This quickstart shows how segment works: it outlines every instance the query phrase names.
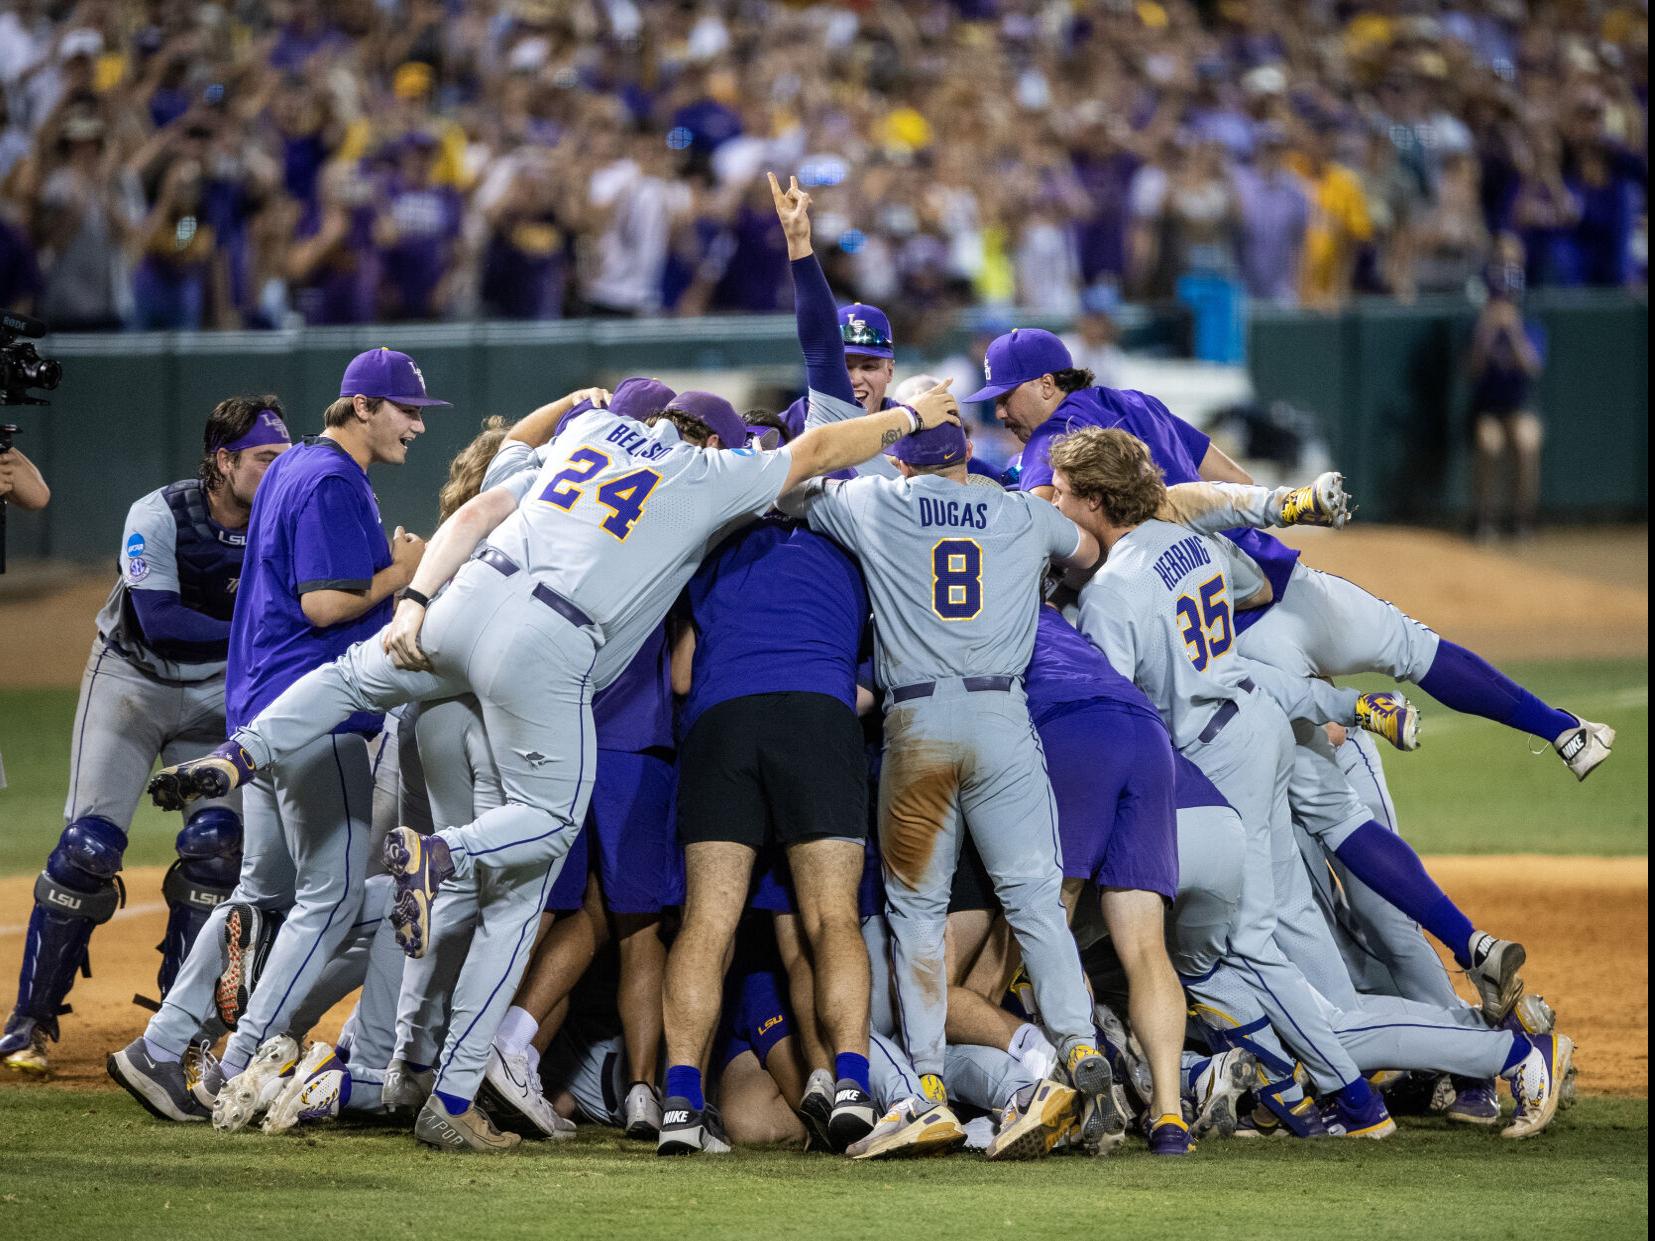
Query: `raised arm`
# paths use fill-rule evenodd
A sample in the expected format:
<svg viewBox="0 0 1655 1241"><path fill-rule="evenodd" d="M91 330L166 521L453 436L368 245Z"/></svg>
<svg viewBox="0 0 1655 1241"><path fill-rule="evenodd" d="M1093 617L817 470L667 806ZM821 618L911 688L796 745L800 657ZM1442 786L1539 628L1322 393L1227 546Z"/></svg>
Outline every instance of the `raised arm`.
<svg viewBox="0 0 1655 1241"><path fill-rule="evenodd" d="M790 179L789 189L783 190L773 172L768 177L775 208L786 239L795 296L796 328L806 367L808 388L853 404L855 397L846 367L833 296L812 245L809 212L811 197L799 187L796 177Z"/></svg>

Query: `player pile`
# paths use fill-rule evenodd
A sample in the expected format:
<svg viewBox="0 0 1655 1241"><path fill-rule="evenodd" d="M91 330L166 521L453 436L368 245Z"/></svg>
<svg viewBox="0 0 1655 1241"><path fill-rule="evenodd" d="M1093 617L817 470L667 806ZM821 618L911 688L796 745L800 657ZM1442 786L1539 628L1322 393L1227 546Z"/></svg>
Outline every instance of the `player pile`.
<svg viewBox="0 0 1655 1241"><path fill-rule="evenodd" d="M1415 749L1419 713L1400 693L1339 689L1330 678L1379 670L1449 705L1547 739L1581 780L1608 756L1614 731L1549 707L1482 660L1350 583L1307 567L1265 527L1346 524L1350 507L1339 475L1268 491L1149 395L1095 387L1048 332L1015 330L990 346L981 392L1026 447L1004 478L978 468L949 387L922 377L894 390L890 323L875 307L836 308L810 245L807 195L771 182L792 263L809 396L778 416L641 378L569 394L508 427L496 419L455 460L430 545L398 531L387 549L366 469L403 460L434 400L406 355L375 349L352 362L320 435L292 447L275 397L224 401L209 420L202 474L137 502L83 688L66 832L38 882L20 996L1 1048L11 1068L38 1074L93 927L113 915L126 822L156 754L168 763L148 786L158 805L185 810L155 1019L108 1063L111 1075L158 1118L272 1132L340 1115L411 1118L417 1139L443 1149L492 1151L573 1134L577 1115L676 1154L782 1142L872 1159L980 1148L991 1160L1112 1151L1137 1134L1156 1155L1184 1155L1204 1136L1387 1137L1404 1102L1519 1139L1546 1129L1567 1095L1573 1045L1522 981L1523 947L1474 928L1398 833L1375 738ZM337 1045L300 1041L329 1008L361 988ZM1453 955L1481 1000L1464 1004L1420 927Z"/></svg>

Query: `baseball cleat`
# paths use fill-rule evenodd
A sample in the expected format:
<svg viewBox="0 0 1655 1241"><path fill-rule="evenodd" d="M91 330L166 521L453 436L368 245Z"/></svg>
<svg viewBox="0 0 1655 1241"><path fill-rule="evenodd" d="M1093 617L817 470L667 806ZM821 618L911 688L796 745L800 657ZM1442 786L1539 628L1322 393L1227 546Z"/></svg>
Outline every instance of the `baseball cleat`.
<svg viewBox="0 0 1655 1241"><path fill-rule="evenodd" d="M1080 1096L1077 1090L1053 1079L1048 1079L1017 1093L1002 1112L998 1132L986 1151L987 1158L994 1161L1033 1159L1044 1157L1077 1127Z"/></svg>
<svg viewBox="0 0 1655 1241"><path fill-rule="evenodd" d="M397 940L407 956L418 959L424 955L430 939L430 912L431 902L440 884L454 873L448 845L439 835L423 836L408 827L398 827L388 833L384 843L383 862L396 883L391 916Z"/></svg>
<svg viewBox="0 0 1655 1241"><path fill-rule="evenodd" d="M691 1107L688 1098L676 1096L665 1099L656 1153L661 1156L696 1154L726 1154L732 1149L715 1108L709 1106L699 1109Z"/></svg>
<svg viewBox="0 0 1655 1241"><path fill-rule="evenodd" d="M1443 1111L1444 1118L1452 1122L1489 1127L1499 1124L1502 1114L1501 1105L1494 1081L1457 1077L1452 1079L1455 1092L1454 1100Z"/></svg>
<svg viewBox="0 0 1655 1241"><path fill-rule="evenodd" d="M352 1086L350 1071L333 1046L324 1041L312 1044L294 1070L284 1089L267 1110L261 1128L267 1134L281 1133L302 1122L336 1118L349 1102Z"/></svg>
<svg viewBox="0 0 1655 1241"><path fill-rule="evenodd" d="M1576 726L1566 730L1553 741L1554 748L1579 781L1584 781L1591 772L1609 757L1616 738L1616 730L1608 725L1587 721L1576 716Z"/></svg>
<svg viewBox="0 0 1655 1241"><path fill-rule="evenodd" d="M1370 1090L1364 1103L1358 1106L1352 1105L1343 1097L1347 1092L1342 1090L1331 1097L1321 1110L1322 1121L1328 1136L1377 1140L1389 1137L1397 1132L1397 1126L1389 1114L1381 1097Z"/></svg>
<svg viewBox="0 0 1655 1241"><path fill-rule="evenodd" d="M1343 476L1335 471L1320 474L1311 484L1290 490L1281 502L1281 526L1305 525L1341 528L1349 522L1350 510L1349 498L1343 487Z"/></svg>
<svg viewBox="0 0 1655 1241"><path fill-rule="evenodd" d="M1554 1033L1556 1021L1555 1012L1542 996L1524 992L1499 1026L1514 1033L1522 1033L1531 1037Z"/></svg>
<svg viewBox="0 0 1655 1241"><path fill-rule="evenodd" d="M1483 1019L1491 1026L1498 1026L1511 1012L1523 991L1523 980L1518 972L1526 960L1526 951L1520 943L1497 939L1490 936L1473 937L1491 942L1479 960L1466 971L1481 995Z"/></svg>
<svg viewBox="0 0 1655 1241"><path fill-rule="evenodd" d="M856 1082L849 1079L842 1079L836 1082L833 1104L828 1124L828 1134L832 1149L839 1153L844 1151L870 1134L879 1118L873 1099Z"/></svg>
<svg viewBox="0 0 1655 1241"><path fill-rule="evenodd" d="M1086 1043L1078 1043L1069 1050L1066 1063L1069 1075L1080 1098L1079 1138L1083 1151L1089 1155L1109 1154L1124 1142L1126 1134L1126 1118L1107 1061L1094 1047Z"/></svg>
<svg viewBox="0 0 1655 1241"><path fill-rule="evenodd" d="M142 1035L124 1048L109 1055L106 1062L106 1069L110 1077L130 1093L137 1102L158 1119L184 1123L205 1121L206 1117L187 1088L182 1065L177 1062L157 1060L149 1054Z"/></svg>
<svg viewBox="0 0 1655 1241"><path fill-rule="evenodd" d="M949 1105L911 1097L899 1103L875 1124L865 1136L847 1146L845 1153L856 1160L910 1158L946 1154L959 1148L967 1142L967 1132Z"/></svg>
<svg viewBox="0 0 1655 1241"><path fill-rule="evenodd" d="M1503 1138L1516 1139L1531 1137L1541 1132L1551 1123L1562 1101L1563 1088L1572 1067L1574 1044L1566 1035L1544 1035L1533 1040L1534 1049L1507 1077L1517 1106L1510 1125L1500 1131Z"/></svg>
<svg viewBox="0 0 1655 1241"><path fill-rule="evenodd" d="M182 1061L186 1085L195 1100L205 1109L210 1110L215 1104L217 1095L222 1088L225 1080L221 1065L212 1051L210 1041L203 1038L186 1049Z"/></svg>
<svg viewBox="0 0 1655 1241"><path fill-rule="evenodd" d="M1249 1052L1233 1048L1211 1058L1206 1067L1193 1084L1194 1119L1191 1128L1192 1136L1198 1139L1213 1135L1223 1138L1234 1136L1239 1122L1236 1105L1239 1098L1251 1088L1257 1076L1256 1061Z"/></svg>
<svg viewBox="0 0 1655 1241"><path fill-rule="evenodd" d="M1234 1136L1238 1138L1279 1137L1295 1137L1308 1140L1328 1138L1329 1132L1313 1099L1304 1096L1289 1106L1273 1095L1262 1093L1258 1097L1275 1101L1273 1107L1270 1102L1262 1103L1251 1112L1240 1119Z"/></svg>
<svg viewBox="0 0 1655 1241"><path fill-rule="evenodd" d="M422 1070L413 1068L401 1059L395 1059L388 1065L381 1093L381 1109L390 1113L417 1113L429 1098L434 1087L435 1072L428 1068Z"/></svg>
<svg viewBox="0 0 1655 1241"><path fill-rule="evenodd" d="M810 1072L805 1091L795 1112L806 1128L807 1136L806 1151L829 1151L834 1149L829 1129L833 1105L834 1081L827 1069L817 1069Z"/></svg>
<svg viewBox="0 0 1655 1241"><path fill-rule="evenodd" d="M176 811L200 799L221 799L252 778L255 768L245 749L233 742L226 742L213 752L201 758L161 768L146 786L153 802L161 810Z"/></svg>
<svg viewBox="0 0 1655 1241"><path fill-rule="evenodd" d="M214 991L215 1008L219 1018L229 1030L234 1031L245 1008L252 988L254 960L263 930L264 913L254 905L234 901L227 906L221 949L221 969Z"/></svg>
<svg viewBox="0 0 1655 1241"><path fill-rule="evenodd" d="M418 1141L442 1150L461 1152L502 1153L518 1146L523 1139L515 1133L503 1132L496 1128L487 1115L474 1105L458 1115L450 1115L439 1099L432 1095L423 1106L415 1121L414 1135Z"/></svg>
<svg viewBox="0 0 1655 1241"><path fill-rule="evenodd" d="M1157 1119L1151 1127L1148 1137L1151 1154L1161 1156L1181 1156L1191 1154L1195 1149L1189 1127L1180 1116L1166 1114Z"/></svg>
<svg viewBox="0 0 1655 1241"><path fill-rule="evenodd" d="M559 1140L573 1136L575 1129L574 1123L558 1115L541 1091L538 1075L530 1066L527 1055L520 1054L506 1055L496 1046L490 1049L483 1082L476 1101L498 1129L527 1138Z"/></svg>
<svg viewBox="0 0 1655 1241"><path fill-rule="evenodd" d="M625 1119L624 1132L626 1137L636 1140L654 1141L658 1138L661 1121L662 1109L659 1093L649 1082L637 1081L630 1086L623 1105L623 1114Z"/></svg>
<svg viewBox="0 0 1655 1241"><path fill-rule="evenodd" d="M1357 727L1381 737L1403 752L1419 749L1419 734L1420 712L1399 691L1382 691L1359 695L1355 709L1355 723Z"/></svg>
<svg viewBox="0 0 1655 1241"><path fill-rule="evenodd" d="M0 1038L0 1062L7 1070L28 1076L45 1077L49 1072L46 1032L31 1018L14 1014L4 1036Z"/></svg>
<svg viewBox="0 0 1655 1241"><path fill-rule="evenodd" d="M236 1132L253 1122L274 1102L281 1092L280 1079L292 1071L300 1058L299 1046L292 1037L284 1034L272 1037L261 1045L244 1071L226 1080L216 1096L212 1116L214 1128L221 1132Z"/></svg>

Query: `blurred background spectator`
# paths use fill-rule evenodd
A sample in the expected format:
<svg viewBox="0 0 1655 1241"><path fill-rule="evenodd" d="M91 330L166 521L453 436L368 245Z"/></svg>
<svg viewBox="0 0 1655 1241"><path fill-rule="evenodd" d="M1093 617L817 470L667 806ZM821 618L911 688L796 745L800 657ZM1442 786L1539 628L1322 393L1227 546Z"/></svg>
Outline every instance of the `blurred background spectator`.
<svg viewBox="0 0 1655 1241"><path fill-rule="evenodd" d="M1063 318L1081 313L1096 287L1146 301L1180 299L1195 309L1197 353L1222 358L1234 340L1206 331L1244 297L1333 309L1353 295L1464 294L1505 237L1521 239L1528 286L1643 284L1647 279L1647 6L1637 0L1070 0L910 0L883 4L790 0L12 0L0 16L0 304L34 310L58 330L175 329L454 319L785 311L785 252L758 177L766 167L799 172L817 195L817 237L838 294L934 314L974 304L1017 305Z"/></svg>

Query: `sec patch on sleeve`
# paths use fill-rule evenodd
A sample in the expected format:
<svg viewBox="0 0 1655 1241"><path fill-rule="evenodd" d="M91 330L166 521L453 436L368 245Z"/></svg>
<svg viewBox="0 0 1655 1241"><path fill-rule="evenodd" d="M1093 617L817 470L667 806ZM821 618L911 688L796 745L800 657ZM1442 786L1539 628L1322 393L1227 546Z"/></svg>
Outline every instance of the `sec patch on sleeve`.
<svg viewBox="0 0 1655 1241"><path fill-rule="evenodd" d="M150 568L148 561L141 555L132 554L130 550L131 545L129 541L129 549L127 569L127 579L129 583L135 584L145 579L148 575ZM134 537L142 551L142 540Z"/></svg>

